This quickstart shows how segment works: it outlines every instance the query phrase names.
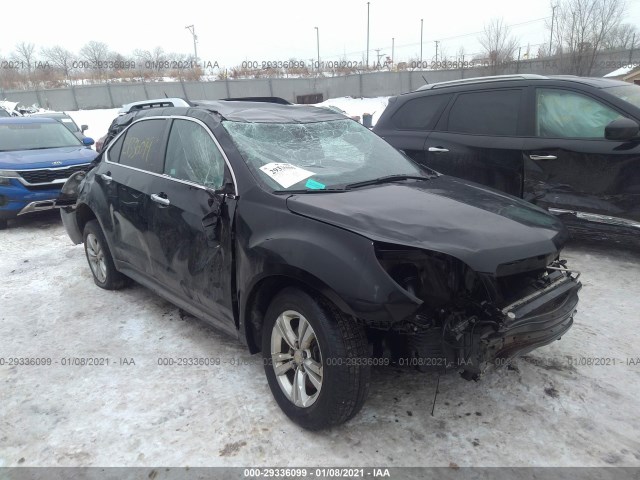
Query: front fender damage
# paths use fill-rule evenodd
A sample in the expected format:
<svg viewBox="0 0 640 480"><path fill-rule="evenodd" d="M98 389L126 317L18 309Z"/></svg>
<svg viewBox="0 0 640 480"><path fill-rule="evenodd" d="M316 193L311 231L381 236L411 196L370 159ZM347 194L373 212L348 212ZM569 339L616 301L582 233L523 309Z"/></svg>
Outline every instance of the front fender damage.
<svg viewBox="0 0 640 480"><path fill-rule="evenodd" d="M512 359L560 338L572 325L581 286L577 273L569 271L556 254L525 259L500 266L496 274L476 272L456 258L443 254L393 245L377 244L376 255L387 272L408 293L423 300L423 304L417 312L377 335L377 354L382 355L387 351L398 365L416 367L420 370L458 370L468 379L476 379L490 364L505 365Z"/></svg>

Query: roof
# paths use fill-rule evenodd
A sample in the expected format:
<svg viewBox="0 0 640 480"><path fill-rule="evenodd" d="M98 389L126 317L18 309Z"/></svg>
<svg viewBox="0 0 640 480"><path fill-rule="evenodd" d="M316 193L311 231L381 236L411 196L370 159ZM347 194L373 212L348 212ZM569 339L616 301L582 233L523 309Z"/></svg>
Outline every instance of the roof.
<svg viewBox="0 0 640 480"><path fill-rule="evenodd" d="M556 75L548 76L533 74L522 74L518 75L504 75L480 77L476 77L447 81L424 85L415 91L420 91L467 85L511 81L530 81L553 80L572 82L586 84L598 88L605 88L625 84L618 80L596 77L581 77L569 75Z"/></svg>
<svg viewBox="0 0 640 480"><path fill-rule="evenodd" d="M63 112L38 112L30 115L31 117L35 116L49 118L70 118L70 117L67 113Z"/></svg>
<svg viewBox="0 0 640 480"><path fill-rule="evenodd" d="M344 115L327 109L304 105L284 105L276 103L233 101L193 101L193 105L219 114L223 119L242 122L271 123L311 123L345 119Z"/></svg>
<svg viewBox="0 0 640 480"><path fill-rule="evenodd" d="M53 119L46 117L41 117L37 118L31 117L10 117L4 118L0 118L0 124L25 124L48 123L61 123Z"/></svg>

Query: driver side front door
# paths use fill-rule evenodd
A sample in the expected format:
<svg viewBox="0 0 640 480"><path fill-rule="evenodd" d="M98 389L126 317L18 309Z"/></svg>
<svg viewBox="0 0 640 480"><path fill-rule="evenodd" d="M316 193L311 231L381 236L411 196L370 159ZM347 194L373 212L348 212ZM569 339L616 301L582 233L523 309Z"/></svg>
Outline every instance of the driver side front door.
<svg viewBox="0 0 640 480"><path fill-rule="evenodd" d="M160 282L174 294L200 311L203 317L220 327L237 334L233 320L231 283L233 215L235 211L235 195L216 193L225 183L226 167L224 157L208 128L200 122L186 118L172 120L166 151L163 176L154 178L149 205L150 228L154 233L154 269Z"/></svg>

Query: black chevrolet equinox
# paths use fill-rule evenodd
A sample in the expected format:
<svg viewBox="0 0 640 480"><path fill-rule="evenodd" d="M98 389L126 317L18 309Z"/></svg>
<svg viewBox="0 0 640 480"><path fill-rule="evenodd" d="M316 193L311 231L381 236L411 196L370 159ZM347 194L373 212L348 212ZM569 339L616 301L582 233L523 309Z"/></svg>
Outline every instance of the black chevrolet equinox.
<svg viewBox="0 0 640 480"><path fill-rule="evenodd" d="M507 75L507 76L472 78L426 85L414 92L391 98L374 129L377 134L418 162L442 173L477 182L525 199L559 216L576 232L589 236L629 240L637 244L640 236L640 86L609 79L566 76L547 77L538 75Z"/></svg>
<svg viewBox="0 0 640 480"><path fill-rule="evenodd" d="M362 125L328 109L243 101L217 101L141 109L118 117L112 124L105 148L87 173L79 172L66 182L61 200L63 221L72 242L83 245L95 284L106 289L120 289L133 279L183 309L237 337L253 353L261 352L268 384L278 404L289 417L307 429L319 429L345 422L356 414L365 402L372 365L395 363L460 372L467 378L477 378L489 364L499 363L561 338L571 327L581 284L559 256L568 232L558 219L524 200L455 178L441 175L410 160Z"/></svg>

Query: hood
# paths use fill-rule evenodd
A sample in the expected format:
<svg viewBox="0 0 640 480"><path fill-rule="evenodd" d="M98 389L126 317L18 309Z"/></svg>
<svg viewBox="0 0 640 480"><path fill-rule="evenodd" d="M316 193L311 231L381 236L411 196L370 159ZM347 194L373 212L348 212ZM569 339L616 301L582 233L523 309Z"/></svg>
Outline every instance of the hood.
<svg viewBox="0 0 640 480"><path fill-rule="evenodd" d="M54 148L38 150L31 150L0 152L0 170L13 170L47 168L59 168L72 165L86 163L90 163L98 155L95 151L79 144L79 146ZM53 164L53 162L63 162L60 164Z"/></svg>
<svg viewBox="0 0 640 480"><path fill-rule="evenodd" d="M476 272L495 273L499 265L541 255L545 256L559 252L568 237L567 231L559 220L538 207L519 199L473 183L447 176L441 176L430 180L398 182L367 187L344 192L293 195L287 199L287 206L292 212L352 231L375 241L397 244L445 253L464 262Z"/></svg>

